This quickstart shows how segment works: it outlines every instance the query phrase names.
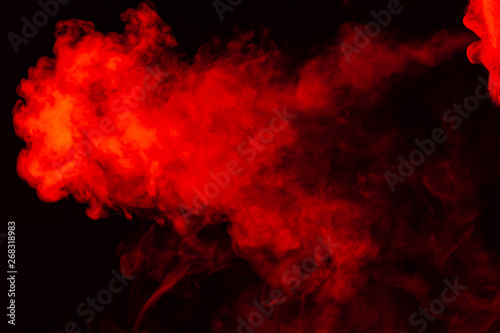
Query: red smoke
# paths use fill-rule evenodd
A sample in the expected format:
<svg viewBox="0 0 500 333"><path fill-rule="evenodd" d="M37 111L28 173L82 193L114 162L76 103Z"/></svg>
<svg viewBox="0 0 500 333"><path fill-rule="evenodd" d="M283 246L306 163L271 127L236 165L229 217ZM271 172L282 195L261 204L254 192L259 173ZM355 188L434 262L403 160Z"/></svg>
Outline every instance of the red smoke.
<svg viewBox="0 0 500 333"><path fill-rule="evenodd" d="M224 46L215 41L201 47L195 59L188 59L180 52L169 27L145 4L137 10L129 10L121 17L127 23L124 34L96 32L92 23L79 20L59 21L53 58L42 57L17 90L22 99L14 108L14 123L18 135L27 143L18 160L19 175L35 188L41 200L53 202L72 195L77 201L89 204L87 214L95 220L114 210L158 222L123 249L122 264L128 274L152 278L158 283L153 295L140 295L131 309L136 332L149 329L148 314L161 297L196 274L210 275L231 265L236 256L246 260L263 281L258 285L249 285L225 305L213 311L211 329L215 332L246 332L244 326L257 303L273 298L273 290L282 291L282 298L274 304L273 313L260 324L253 322L255 332L394 332L414 330L407 321L410 314L440 295L446 278L469 286L439 317L441 323L429 323L429 332L489 332L499 317L498 282L487 257L470 237L472 219L479 213L466 185L468 176L452 168L451 162L436 158L427 162L424 187L418 187L416 178L407 180L416 190L410 194L424 201L432 199L419 226L409 224L416 211L391 193L382 174L397 161L392 157L397 133L386 116L372 113L402 73L413 73L451 58L455 52L462 51L470 40L464 36L443 31L428 39L397 45L381 35L348 62L337 46L296 68L266 35L243 34ZM225 244L214 236L201 236L206 227L226 225L232 244ZM344 25L339 39L352 44L355 36L351 25ZM417 272L408 273L402 268L405 259L422 264ZM476 250L474 259L467 252Z"/></svg>

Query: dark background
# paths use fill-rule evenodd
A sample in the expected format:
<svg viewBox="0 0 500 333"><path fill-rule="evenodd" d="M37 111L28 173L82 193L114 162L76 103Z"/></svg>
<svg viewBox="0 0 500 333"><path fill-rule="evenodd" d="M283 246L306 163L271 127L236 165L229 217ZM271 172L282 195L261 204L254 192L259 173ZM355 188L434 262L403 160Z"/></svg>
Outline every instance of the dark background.
<svg viewBox="0 0 500 333"><path fill-rule="evenodd" d="M118 215L94 222L85 216L85 205L77 204L71 199L56 203L45 203L39 200L34 189L29 187L16 173L16 159L24 144L14 133L11 111L17 99L16 86L41 56L51 55L55 25L58 20L76 18L93 21L98 31L124 31L120 13L131 7L136 7L141 1L125 0L71 0L68 4L60 6L58 14L25 45L20 45L19 53L15 54L6 36L11 31L20 34L23 15L30 19L40 8L35 1L18 1L4 2L2 25L3 98L1 120L3 134L1 212L1 233L6 233L6 221L16 220L17 275L16 296L17 307L15 332L47 332L61 329L66 321L79 318L74 312L77 305L106 286L111 277L110 269L118 267L116 249L120 241L136 229L139 222L128 222ZM297 0L266 1L262 0L245 0L231 12L226 12L224 22L220 21L210 0L156 1L156 11L171 27L181 47L192 57L200 45L215 36L228 40L236 27L244 30L269 28L272 38L286 52L299 62L333 44L340 21L354 20L365 22L370 21L369 11L386 8L388 1L351 1L348 7L342 6L341 1ZM477 75L486 73L481 67L468 64L465 53L438 67L433 68L395 90L392 103L409 111L399 119L401 130L411 136L411 128L417 124L431 122L429 114L419 109L422 99L442 98L442 105L452 105L463 100L477 84ZM485 208L479 220L480 230L492 249L498 249L497 238L500 233L496 222L500 213L497 202L500 197L495 174L498 163L495 151L498 141L496 127L500 122L496 109L486 102L460 130L470 141L464 148L477 162L478 183L488 183L479 187L477 195ZM466 0L415 0L411 2L402 1L406 10L395 18L387 30L395 32L403 44L408 39L428 36L439 29L465 30L461 22L466 5ZM474 154L475 147L481 146L486 138L492 147L488 154ZM205 331L202 323L192 327L172 329L173 332ZM0 250L6 254L5 239ZM7 259L2 254L2 271ZM2 314L2 325L6 322L5 314ZM481 182L490 175L491 181ZM2 297L2 308L7 305ZM437 94L441 90L447 94Z"/></svg>

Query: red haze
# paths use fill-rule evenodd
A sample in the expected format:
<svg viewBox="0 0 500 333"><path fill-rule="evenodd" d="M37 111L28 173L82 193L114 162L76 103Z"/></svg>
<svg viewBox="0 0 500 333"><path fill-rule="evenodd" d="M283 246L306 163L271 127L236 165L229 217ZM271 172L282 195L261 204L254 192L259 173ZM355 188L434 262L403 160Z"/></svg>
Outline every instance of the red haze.
<svg viewBox="0 0 500 333"><path fill-rule="evenodd" d="M449 161L434 159L434 168L425 177L426 192L421 188L412 194L425 200L432 193L441 207L440 214L424 216L424 223L415 229L407 223L415 213L409 205L396 202L382 175L395 161L390 157L397 134L387 119L372 112L402 74L417 74L420 69L448 60L471 41L463 35L442 31L426 40L417 40L398 45L382 34L348 63L337 46L291 70L287 58L264 33L257 44L253 33L242 34L216 52L209 47L218 41L204 45L192 60L182 55L169 27L145 4L138 9L125 12L122 17L127 24L124 33L99 34L90 21L74 20L58 22L53 58L42 57L17 90L22 99L13 110L16 133L27 143L18 160L18 173L36 190L41 200L52 202L71 196L88 206L88 216L97 220L112 211L121 211L131 220L135 214L159 223L122 249L124 270L134 276L147 275L159 284L147 302L142 296L131 311L137 315L136 332L147 326L148 313L161 296L192 274L211 274L228 266L236 254L248 262L264 282L250 286L234 298L234 303L213 311L213 332L234 332L255 308L253 301L270 300L274 288L283 292L287 300L275 305L273 314L254 330L261 332L370 332L390 333L413 329L407 321L410 314L439 296L444 280L456 277L470 287L439 317L451 333L488 332L499 315L497 276L488 265L488 258L470 238L471 222L478 212L467 192L467 176L452 168ZM293 272L309 257L316 257L319 240L336 245L328 259L319 262L310 274ZM227 247L216 239L202 240L199 233L204 227L226 223L232 244ZM412 275L401 269L404 258L424 264ZM352 43L354 35L349 24L342 27L340 39ZM160 229L173 227L172 234ZM467 251L477 251L474 259ZM433 277L423 274L433 270Z"/></svg>

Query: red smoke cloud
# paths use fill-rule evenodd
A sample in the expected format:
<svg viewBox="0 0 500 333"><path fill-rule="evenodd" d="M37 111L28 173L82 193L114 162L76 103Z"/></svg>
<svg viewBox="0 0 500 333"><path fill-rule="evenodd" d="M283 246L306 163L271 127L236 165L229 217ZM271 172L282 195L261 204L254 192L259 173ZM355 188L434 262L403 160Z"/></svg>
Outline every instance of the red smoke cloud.
<svg viewBox="0 0 500 333"><path fill-rule="evenodd" d="M22 99L14 108L14 123L18 135L27 143L18 160L19 175L35 188L41 200L52 202L70 196L89 205L87 215L96 220L111 211L122 211L130 220L134 215L153 220L158 223L122 249L124 271L138 277L147 275L158 283L148 302L141 296L130 313L137 318L134 331L147 330L149 312L162 296L194 274L210 275L229 266L236 255L247 261L264 282L250 286L213 312L213 332L254 330L264 332L395 332L412 329L407 316L439 295L445 278L452 281L455 276L468 287L439 319L449 324L449 333L488 332L499 315L498 284L486 256L470 238L470 224L477 211L464 183L468 176L456 174L449 161L434 159L433 172L425 176L426 194L415 192L416 197L434 196L441 214L425 216L423 224L416 228L408 223L415 213L409 205L399 204L387 187L383 174L393 163L392 153L397 132L390 129L390 121L372 112L402 73L411 73L449 59L471 41L465 36L442 31L427 40L416 40L398 46L382 35L347 62L338 45L295 69L264 32L256 43L254 33L242 34L224 46L215 41L202 46L194 59L188 59L181 53L169 27L147 5L125 12L122 17L127 24L124 33L99 34L91 22L71 20L58 23L53 58L41 58L17 90ZM260 323L247 316L257 309L254 303L277 298L271 315ZM230 246L213 236L202 238L203 229L225 224L231 240ZM424 264L422 270L411 274L401 269L404 258ZM355 37L351 24L342 26L340 40L351 43ZM473 286L472 269L483 283ZM478 248L478 256L473 260L466 252ZM434 276L424 276L427 270L436 272ZM454 313L467 313L466 318Z"/></svg>

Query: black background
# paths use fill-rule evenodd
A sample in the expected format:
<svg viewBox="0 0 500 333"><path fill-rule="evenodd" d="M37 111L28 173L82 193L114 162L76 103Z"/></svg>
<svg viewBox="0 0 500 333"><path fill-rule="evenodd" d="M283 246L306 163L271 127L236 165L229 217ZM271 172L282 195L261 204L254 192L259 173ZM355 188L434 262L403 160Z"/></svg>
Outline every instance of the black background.
<svg viewBox="0 0 500 333"><path fill-rule="evenodd" d="M16 86L41 56L51 55L54 28L57 20L75 18L93 21L98 31L124 31L120 13L131 7L137 7L140 1L124 0L71 0L67 5L61 5L58 14L15 54L6 36L10 31L20 34L23 16L30 18L40 9L36 1L20 1L3 2L2 16L3 34L2 55L4 73L2 95L5 99L2 103L2 179L0 232L5 233L7 221L14 220L17 224L17 311L15 332L48 332L61 329L68 319L77 319L75 309L78 304L105 286L111 277L110 270L119 266L115 254L118 242L136 229L138 222L128 222L118 215L94 222L85 216L85 206L68 199L57 203L45 203L39 200L34 189L29 187L16 173L16 159L24 144L14 133L11 111L17 99ZM216 35L229 40L236 26L243 30L268 28L279 47L299 62L334 42L339 23L343 21L355 20L366 22L370 20L369 10L386 8L387 1L351 1L348 8L341 5L341 1L297 0L277 1L245 0L231 12L226 12L224 22L220 21L210 1L156 1L156 11L171 26L182 49L192 56L200 45ZM398 89L392 102L407 109L408 113L399 120L403 130L420 123L429 122L429 115L424 112L415 112L422 98L428 98L432 91L447 91L441 97L445 106L462 100L477 84L476 77L486 72L480 67L469 64L463 52L451 61L427 72ZM500 233L496 222L498 218L498 183L492 175L496 173L498 163L494 151L498 149L496 127L500 122L496 109L485 101L477 114L460 129L470 140L463 150L470 150L472 159L474 147L483 146L483 138L488 137L493 153L483 157L475 156L482 179L491 175L492 180L477 193L485 209L479 220L480 230L492 249L498 249L496 238ZM392 22L388 29L398 34L402 44L408 39L428 36L439 29L465 30L461 23L466 4L466 0L414 0L404 1L405 11ZM196 327L179 328L178 332L205 331L203 323ZM4 309L6 288L1 291ZM6 253L5 240L2 240L2 253ZM2 270L7 259L2 254ZM2 324L7 320L2 313Z"/></svg>

